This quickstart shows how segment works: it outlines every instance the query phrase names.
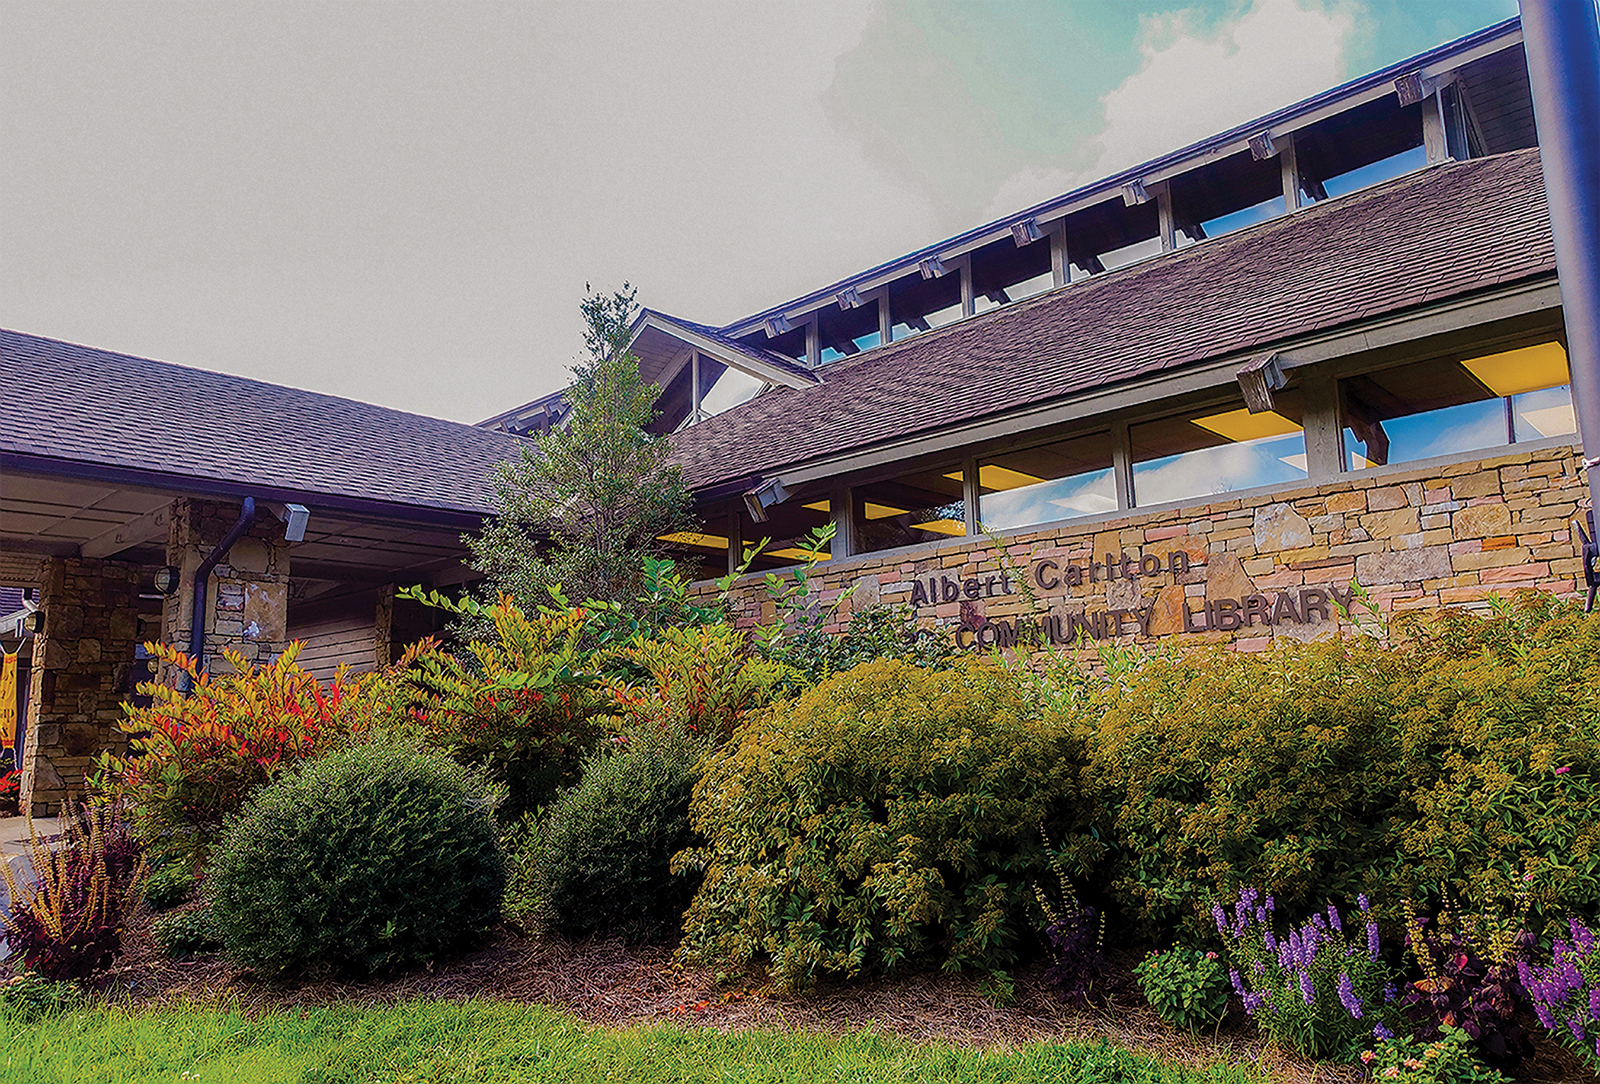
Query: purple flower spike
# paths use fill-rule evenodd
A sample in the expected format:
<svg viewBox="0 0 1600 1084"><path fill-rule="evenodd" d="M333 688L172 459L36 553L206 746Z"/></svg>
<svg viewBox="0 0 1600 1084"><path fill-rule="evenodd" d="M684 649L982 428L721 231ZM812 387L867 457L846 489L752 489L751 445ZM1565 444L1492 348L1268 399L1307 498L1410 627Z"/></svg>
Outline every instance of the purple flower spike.
<svg viewBox="0 0 1600 1084"><path fill-rule="evenodd" d="M1274 898L1270 895L1265 898L1265 909L1270 912L1275 911L1275 905Z"/></svg>
<svg viewBox="0 0 1600 1084"><path fill-rule="evenodd" d="M1394 1039L1394 1033L1383 1024L1379 1023L1373 1026L1373 1033L1376 1038L1387 1041Z"/></svg>
<svg viewBox="0 0 1600 1084"><path fill-rule="evenodd" d="M1337 993L1341 1002L1353 1019L1361 1019L1363 1015L1361 1000L1355 994L1351 980L1347 972L1341 972L1338 982Z"/></svg>
<svg viewBox="0 0 1600 1084"><path fill-rule="evenodd" d="M1310 973L1302 970L1299 974L1299 984L1303 999L1308 1006L1315 1003L1315 989Z"/></svg>
<svg viewBox="0 0 1600 1084"><path fill-rule="evenodd" d="M1600 1024L1600 985L1590 990L1589 997L1589 1007L1591 1020Z"/></svg>
<svg viewBox="0 0 1600 1084"><path fill-rule="evenodd" d="M1367 944L1369 957L1374 963L1378 960L1380 953L1380 942L1378 926L1375 922L1368 921L1366 925Z"/></svg>
<svg viewBox="0 0 1600 1084"><path fill-rule="evenodd" d="M1575 1015L1568 1020L1568 1028L1575 1040L1581 1043L1587 1041L1587 1035L1578 1018Z"/></svg>
<svg viewBox="0 0 1600 1084"><path fill-rule="evenodd" d="M1225 910L1220 902L1213 903L1212 912L1219 934L1227 934L1227 922Z"/></svg>
<svg viewBox="0 0 1600 1084"><path fill-rule="evenodd" d="M1370 903L1366 893L1358 894L1358 905L1360 910L1364 913L1370 910Z"/></svg>
<svg viewBox="0 0 1600 1084"><path fill-rule="evenodd" d="M1277 953L1279 950L1278 943L1274 933L1270 928L1264 929L1263 940L1264 946L1269 953Z"/></svg>
<svg viewBox="0 0 1600 1084"><path fill-rule="evenodd" d="M1242 998L1247 997L1246 992L1243 986L1241 976L1238 970L1235 968L1230 970L1230 977L1234 991Z"/></svg>
<svg viewBox="0 0 1600 1084"><path fill-rule="evenodd" d="M1334 905L1329 904L1327 910L1329 925L1337 932L1342 933L1342 925L1339 913Z"/></svg>

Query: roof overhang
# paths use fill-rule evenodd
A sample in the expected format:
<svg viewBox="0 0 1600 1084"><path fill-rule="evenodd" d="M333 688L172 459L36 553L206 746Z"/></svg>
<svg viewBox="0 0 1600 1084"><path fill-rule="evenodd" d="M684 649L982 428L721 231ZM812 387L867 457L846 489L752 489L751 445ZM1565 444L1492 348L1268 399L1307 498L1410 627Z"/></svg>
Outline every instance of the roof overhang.
<svg viewBox="0 0 1600 1084"><path fill-rule="evenodd" d="M963 425L766 470L753 477L758 481L777 481L792 489L825 479L870 472L917 459L945 455L977 444L1001 441L1054 427L1146 408L1154 400L1224 390L1238 395L1237 373L1241 365L1270 352L1286 371L1509 320L1560 311L1560 290L1552 275L1475 296L1232 354L1170 372L1157 373L1129 381L1087 389L1082 393L1001 416L978 419ZM733 483L722 483L696 493L702 503L730 488Z"/></svg>
<svg viewBox="0 0 1600 1084"><path fill-rule="evenodd" d="M708 329L647 309L636 318L630 335L629 348L638 358L642 378L665 386L693 350L772 385L800 389L814 386L822 382L815 374L796 365L784 363Z"/></svg>

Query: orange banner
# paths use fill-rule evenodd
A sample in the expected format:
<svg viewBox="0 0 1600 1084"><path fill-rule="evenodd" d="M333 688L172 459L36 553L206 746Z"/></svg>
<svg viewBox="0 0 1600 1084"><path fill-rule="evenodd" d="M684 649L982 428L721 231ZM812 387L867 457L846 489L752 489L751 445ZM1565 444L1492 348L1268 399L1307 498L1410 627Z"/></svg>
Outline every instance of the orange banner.
<svg viewBox="0 0 1600 1084"><path fill-rule="evenodd" d="M0 686L0 748L14 748L17 728L18 676L18 656L14 654L0 654Z"/></svg>

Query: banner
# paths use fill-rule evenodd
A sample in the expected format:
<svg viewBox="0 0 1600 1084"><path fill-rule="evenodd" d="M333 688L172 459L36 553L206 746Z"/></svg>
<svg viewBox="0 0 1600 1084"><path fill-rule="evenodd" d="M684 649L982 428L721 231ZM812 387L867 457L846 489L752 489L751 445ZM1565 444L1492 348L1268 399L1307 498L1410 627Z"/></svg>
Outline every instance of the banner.
<svg viewBox="0 0 1600 1084"><path fill-rule="evenodd" d="M14 747L17 729L18 677L18 655L0 653L0 748L10 749Z"/></svg>

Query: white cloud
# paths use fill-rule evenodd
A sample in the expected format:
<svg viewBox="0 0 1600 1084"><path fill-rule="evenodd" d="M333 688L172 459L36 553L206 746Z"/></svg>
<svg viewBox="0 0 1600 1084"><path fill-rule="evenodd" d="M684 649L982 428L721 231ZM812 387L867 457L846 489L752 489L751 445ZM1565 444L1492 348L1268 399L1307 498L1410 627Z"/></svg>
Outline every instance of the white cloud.
<svg viewBox="0 0 1600 1084"><path fill-rule="evenodd" d="M1182 147L1338 84L1345 77L1344 51L1355 24L1350 10L1305 10L1294 0L1256 0L1246 12L1206 35L1194 29L1182 11L1145 17L1141 69L1101 98L1107 124L1097 140L1102 153L1090 169L1078 171L1034 167L1017 173L1000 186L986 214L997 218L1127 167Z"/></svg>

